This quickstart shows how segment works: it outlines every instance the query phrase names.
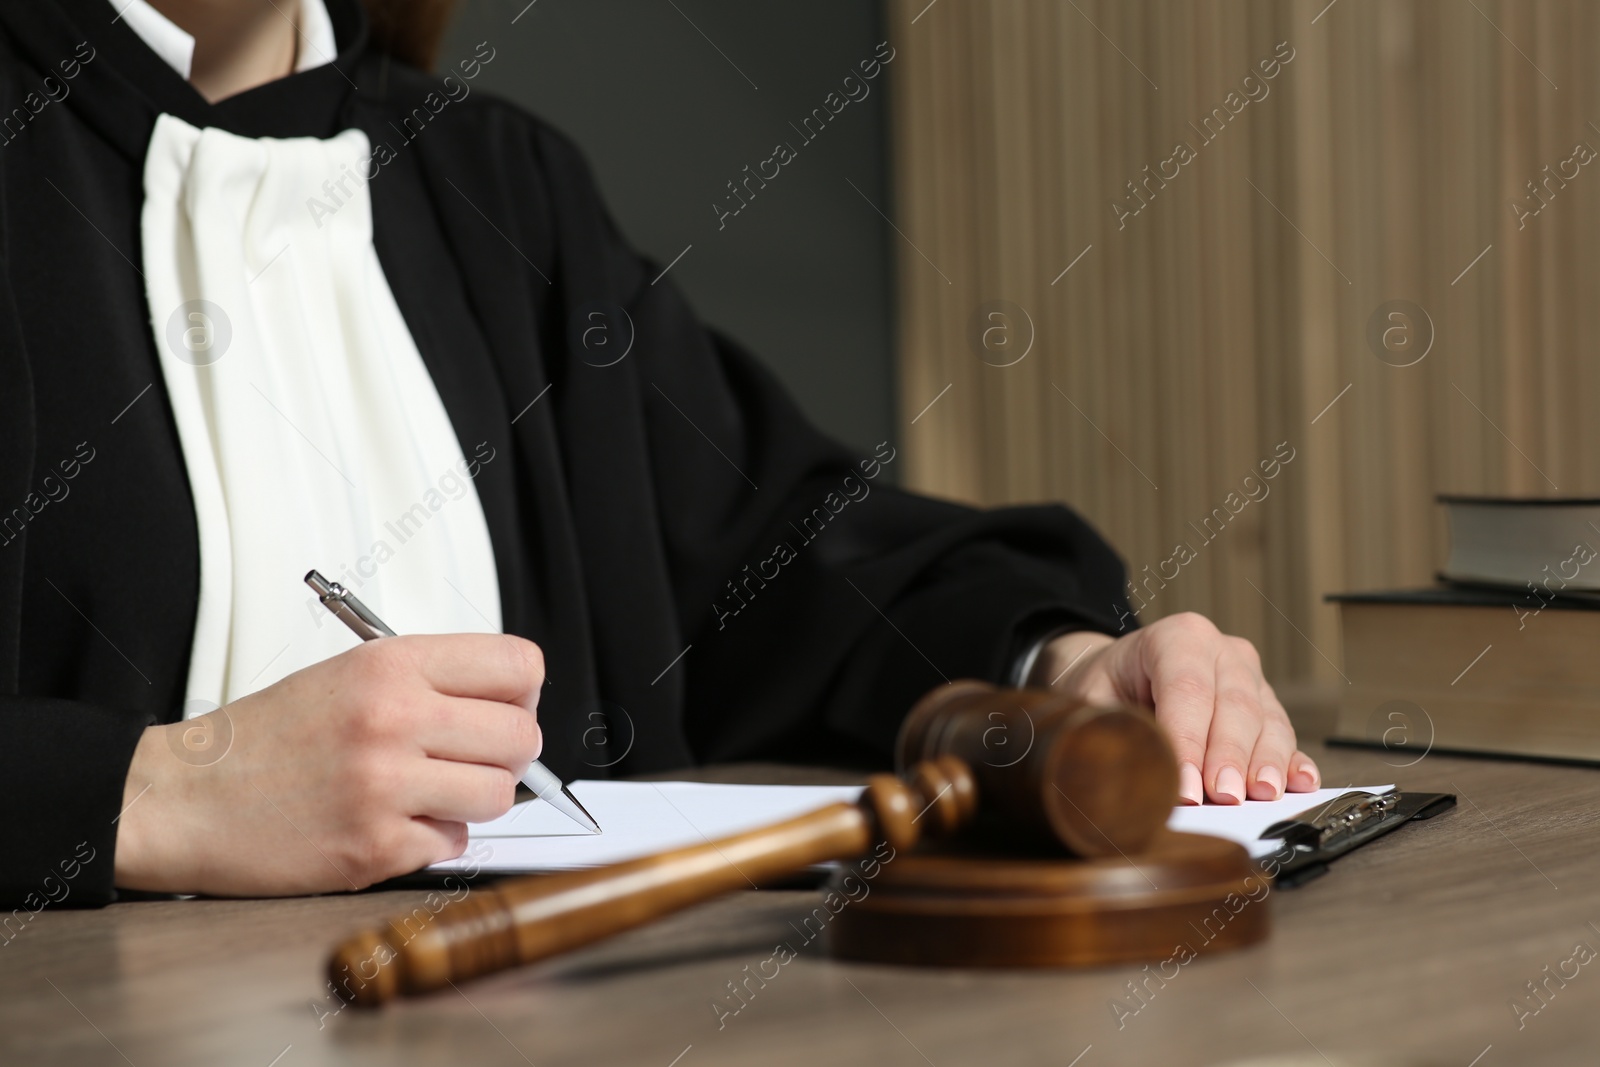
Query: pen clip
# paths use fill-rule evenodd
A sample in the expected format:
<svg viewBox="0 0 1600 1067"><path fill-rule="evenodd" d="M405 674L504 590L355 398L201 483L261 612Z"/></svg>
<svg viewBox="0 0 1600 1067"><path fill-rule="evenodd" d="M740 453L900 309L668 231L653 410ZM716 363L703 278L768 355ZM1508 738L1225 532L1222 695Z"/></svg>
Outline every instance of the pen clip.
<svg viewBox="0 0 1600 1067"><path fill-rule="evenodd" d="M364 641L395 636L395 632L385 624L352 593L337 582L330 582L315 569L305 575L305 582L317 593L321 603L344 622Z"/></svg>

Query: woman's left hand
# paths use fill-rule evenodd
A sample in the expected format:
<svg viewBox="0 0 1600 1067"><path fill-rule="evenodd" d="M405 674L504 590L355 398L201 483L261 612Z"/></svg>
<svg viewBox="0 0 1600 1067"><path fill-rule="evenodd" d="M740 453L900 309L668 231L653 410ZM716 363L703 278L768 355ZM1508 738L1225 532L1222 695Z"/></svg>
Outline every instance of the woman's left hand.
<svg viewBox="0 0 1600 1067"><path fill-rule="evenodd" d="M1247 799L1276 800L1286 791L1307 792L1320 787L1320 774L1314 762L1295 747L1295 734L1283 707L1262 674L1259 655L1250 641L1222 634L1210 620L1192 612L1169 616L1119 638L1087 631L1062 635L1046 645L1034 667L1028 684L1053 687L1090 704L1127 704L1151 706L1172 742L1180 764L1180 799L1197 805L1204 796L1217 803L1235 804Z"/></svg>

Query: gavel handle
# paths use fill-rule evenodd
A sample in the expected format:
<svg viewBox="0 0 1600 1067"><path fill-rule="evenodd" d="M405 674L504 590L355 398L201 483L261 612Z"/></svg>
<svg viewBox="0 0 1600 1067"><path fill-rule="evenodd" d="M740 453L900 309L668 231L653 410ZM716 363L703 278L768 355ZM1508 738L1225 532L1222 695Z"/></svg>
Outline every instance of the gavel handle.
<svg viewBox="0 0 1600 1067"><path fill-rule="evenodd" d="M943 833L966 821L975 805L971 777L964 764L949 758L918 766L912 786L886 775L873 777L859 804L837 803L768 827L607 867L512 879L475 890L437 913L407 914L348 939L336 949L329 962L329 980L339 996L356 1005L374 1006L399 996L432 991L466 979L549 958L735 890L772 883L814 864L862 856L879 840L907 849L918 839L921 813L932 812L929 823Z"/></svg>

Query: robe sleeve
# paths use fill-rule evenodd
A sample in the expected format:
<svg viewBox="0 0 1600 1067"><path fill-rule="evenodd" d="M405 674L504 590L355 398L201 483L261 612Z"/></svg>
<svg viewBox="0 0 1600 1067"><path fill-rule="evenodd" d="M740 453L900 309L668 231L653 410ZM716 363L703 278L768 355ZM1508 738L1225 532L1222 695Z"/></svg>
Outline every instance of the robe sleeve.
<svg viewBox="0 0 1600 1067"><path fill-rule="evenodd" d="M1121 561L1088 524L1064 506L979 510L898 490L912 442L890 439L858 455L814 429L776 379L736 342L702 325L661 266L633 252L610 220L579 152L547 128L538 134L561 241L585 247L558 249L558 257L600 263L598 280L569 279L577 288L569 302L602 288L626 308L634 332L630 378L642 404L659 527L685 645L686 722L694 754L705 761L764 759L878 765L888 760L901 718L924 692L948 680L973 677L1002 683L1030 642L1063 625L1118 634L1132 627Z"/></svg>
<svg viewBox="0 0 1600 1067"><path fill-rule="evenodd" d="M128 768L147 719L130 711L18 694L26 532L0 544L0 810L0 944L11 941L36 912L48 906L99 905L113 900L113 865L117 825ZM33 483L34 433L31 381L13 299L4 238L4 220L0 218L0 520L25 504Z"/></svg>

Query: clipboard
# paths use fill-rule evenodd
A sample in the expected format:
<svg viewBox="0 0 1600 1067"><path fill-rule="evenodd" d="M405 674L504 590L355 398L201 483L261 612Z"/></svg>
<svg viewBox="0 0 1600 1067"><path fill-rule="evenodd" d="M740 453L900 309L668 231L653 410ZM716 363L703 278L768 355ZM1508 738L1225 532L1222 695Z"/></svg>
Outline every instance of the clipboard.
<svg viewBox="0 0 1600 1067"><path fill-rule="evenodd" d="M1351 791L1330 802L1269 826L1261 835L1261 840L1278 839L1284 843L1279 848L1256 861L1273 878L1276 888L1293 888L1325 874L1335 859L1412 821L1429 819L1457 806L1455 794L1394 791L1378 794Z"/></svg>

